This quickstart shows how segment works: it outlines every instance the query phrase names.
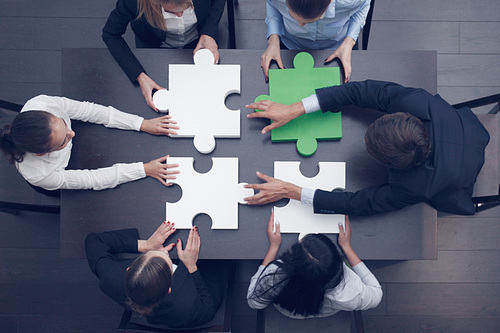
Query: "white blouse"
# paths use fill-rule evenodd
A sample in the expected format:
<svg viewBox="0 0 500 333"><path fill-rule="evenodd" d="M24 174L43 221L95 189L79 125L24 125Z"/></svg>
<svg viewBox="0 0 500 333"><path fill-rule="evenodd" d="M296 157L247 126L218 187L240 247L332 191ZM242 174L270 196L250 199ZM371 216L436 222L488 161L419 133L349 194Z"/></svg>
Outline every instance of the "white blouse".
<svg viewBox="0 0 500 333"><path fill-rule="evenodd" d="M67 189L90 189L99 190L116 187L117 185L146 177L143 162L124 164L116 164L110 167L93 170L66 170L71 155L72 143L71 141L61 150L52 152L39 156L33 153L26 153L22 162L16 164L18 171L31 184L48 190ZM39 111L45 111L64 120L69 129L71 129L71 119L100 124L110 128L139 131L143 121L142 117L122 112L110 106L106 107L89 102L81 102L62 97L55 97L40 95L29 100L20 112Z"/></svg>
<svg viewBox="0 0 500 333"><path fill-rule="evenodd" d="M183 11L183 15L179 17L175 14L164 11L162 6L162 13L165 20L166 32L166 38L162 46L168 48L181 48L198 38L197 23L197 18L193 6L192 6Z"/></svg>

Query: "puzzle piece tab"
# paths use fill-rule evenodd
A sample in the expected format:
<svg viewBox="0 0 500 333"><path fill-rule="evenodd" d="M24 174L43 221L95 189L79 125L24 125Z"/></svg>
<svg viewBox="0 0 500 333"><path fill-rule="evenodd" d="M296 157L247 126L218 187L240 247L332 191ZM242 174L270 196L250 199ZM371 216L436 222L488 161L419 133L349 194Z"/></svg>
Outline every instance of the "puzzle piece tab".
<svg viewBox="0 0 500 333"><path fill-rule="evenodd" d="M274 220L280 222L280 229L282 233L299 233L299 240L309 233L339 233L338 223L344 224L345 215L331 214L315 214L312 207L306 206L295 200L290 200L286 206L282 207L274 207ZM300 162L288 161L276 161L274 164L274 177L283 181L290 182L302 187L313 189L331 190L336 189L345 189L345 162L319 162L319 173L313 178L304 177L300 171Z"/></svg>
<svg viewBox="0 0 500 333"><path fill-rule="evenodd" d="M190 229L195 216L203 212L212 218L212 229L238 229L238 203L245 204L244 198L253 195L255 191L242 187L247 183L238 183L238 158L212 158L212 167L209 172L202 174L195 171L193 167L194 157L167 157L167 164L179 164L178 170L181 172L176 175L176 179L170 182L180 185L182 192L182 197L178 202L172 203L166 202L166 219L175 223L176 228L181 229Z"/></svg>
<svg viewBox="0 0 500 333"><path fill-rule="evenodd" d="M285 104L291 104L296 102L315 93L315 89L336 85L340 85L340 73L338 67L314 68L314 59L309 53L301 52L296 55L293 62L295 68L291 69L275 69L269 70L269 96L265 95L258 96L254 101L267 100ZM271 131L271 138L273 142L297 141L297 149L302 156L311 156L317 149L317 140L337 140L342 138L341 112L335 113L318 111L313 113L303 115L291 121L287 124Z"/></svg>
<svg viewBox="0 0 500 333"><path fill-rule="evenodd" d="M200 153L207 154L215 150L215 137L232 138L240 138L240 110L230 110L225 105L225 98L232 93L240 93L240 65L220 65L214 64L214 57L211 51L207 49L201 49L194 56L195 65L169 65L169 90L158 90L153 97L153 102L160 111L169 113L180 128L177 135L170 137L194 137L194 145Z"/></svg>

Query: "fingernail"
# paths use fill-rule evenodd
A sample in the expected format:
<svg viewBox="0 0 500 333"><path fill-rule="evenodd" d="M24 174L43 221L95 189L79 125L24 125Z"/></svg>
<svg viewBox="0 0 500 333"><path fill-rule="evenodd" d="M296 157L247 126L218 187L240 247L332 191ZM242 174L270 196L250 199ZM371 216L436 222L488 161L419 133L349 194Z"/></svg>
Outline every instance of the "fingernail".
<svg viewBox="0 0 500 333"><path fill-rule="evenodd" d="M176 228L172 228L172 230L176 230Z"/></svg>
<svg viewBox="0 0 500 333"><path fill-rule="evenodd" d="M180 242L180 239L177 239L177 242Z"/></svg>
<svg viewBox="0 0 500 333"><path fill-rule="evenodd" d="M170 221L166 222L167 224L170 224ZM164 223L165 223L165 222Z"/></svg>

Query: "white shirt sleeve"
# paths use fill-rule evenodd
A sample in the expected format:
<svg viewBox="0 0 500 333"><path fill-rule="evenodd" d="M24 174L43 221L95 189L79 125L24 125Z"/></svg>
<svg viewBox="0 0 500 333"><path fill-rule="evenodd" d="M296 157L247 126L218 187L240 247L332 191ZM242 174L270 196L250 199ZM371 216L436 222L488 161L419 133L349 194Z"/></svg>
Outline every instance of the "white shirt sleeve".
<svg viewBox="0 0 500 333"><path fill-rule="evenodd" d="M361 262L353 267L354 272L360 277L363 284L361 289L360 298L360 302L359 307L355 310L365 310L376 307L381 301L383 294L382 289L378 281L374 275L366 266L363 262Z"/></svg>
<svg viewBox="0 0 500 333"><path fill-rule="evenodd" d="M86 122L101 124L109 128L116 128L126 130L133 130L140 131L140 128L144 119L138 116L120 111L110 106L104 106L90 102L81 102L62 97L52 97L52 102L59 104L61 109L67 112L70 119L74 119Z"/></svg>
<svg viewBox="0 0 500 333"><path fill-rule="evenodd" d="M303 99L302 100L304 107L306 113L311 113L320 110L319 100L318 99L316 94L314 94L310 96Z"/></svg>
<svg viewBox="0 0 500 333"><path fill-rule="evenodd" d="M38 181L32 181L31 184L41 187L47 190L68 189L87 189L100 190L113 188L120 184L133 181L146 177L144 167L142 162L126 164L116 164L110 167L96 169L94 170L57 170L51 173L46 177Z"/></svg>
<svg viewBox="0 0 500 333"><path fill-rule="evenodd" d="M301 193L301 203L308 206L313 206L313 200L314 198L315 190L310 189L306 188L302 188Z"/></svg>

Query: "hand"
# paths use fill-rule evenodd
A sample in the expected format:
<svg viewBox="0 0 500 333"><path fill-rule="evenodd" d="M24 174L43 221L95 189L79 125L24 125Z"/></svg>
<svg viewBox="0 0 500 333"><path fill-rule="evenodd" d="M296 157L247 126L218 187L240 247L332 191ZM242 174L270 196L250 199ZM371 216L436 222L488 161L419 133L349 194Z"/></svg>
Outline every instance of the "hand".
<svg viewBox="0 0 500 333"><path fill-rule="evenodd" d="M267 234L269 241L269 245L270 249L272 248L278 250L281 244L281 238L280 225L278 220L275 225L274 220L274 210L273 210L268 221Z"/></svg>
<svg viewBox="0 0 500 333"><path fill-rule="evenodd" d="M171 134L175 135L178 133L174 130L179 128L179 126L175 125L177 121L171 120L171 116L167 115L160 117L151 119L143 120L140 130L148 133L154 135L165 135L170 136Z"/></svg>
<svg viewBox="0 0 500 333"><path fill-rule="evenodd" d="M263 70L265 77L267 83L269 76L268 74L271 61L274 60L277 62L279 68L284 69L283 63L282 63L280 51L280 42L279 35L274 34L269 37L268 42L268 46L266 50L261 57L261 67Z"/></svg>
<svg viewBox="0 0 500 333"><path fill-rule="evenodd" d="M352 248L351 245L351 230L349 217L345 214L345 230L344 227L340 222L339 225L339 230L338 243L339 245L343 250Z"/></svg>
<svg viewBox="0 0 500 333"><path fill-rule="evenodd" d="M172 243L164 247L163 245L168 237L176 230L173 223L164 221L157 229L149 238L148 240L144 241L138 241L138 248L139 252L158 251L162 251L167 253L172 250L175 245L176 244Z"/></svg>
<svg viewBox="0 0 500 333"><path fill-rule="evenodd" d="M243 187L247 188L256 189L260 192L253 196L245 198L243 199L250 205L261 205L276 201L285 198L300 200L301 188L293 184L289 183L283 181L263 174L257 171L257 176L267 182L262 184L248 184Z"/></svg>
<svg viewBox="0 0 500 333"><path fill-rule="evenodd" d="M211 37L207 35L201 35L198 42L196 47L193 52L193 56L197 51L201 49L205 49L205 48L209 50L213 53L216 65L218 62L219 64L219 57L218 46L215 40Z"/></svg>
<svg viewBox="0 0 500 333"><path fill-rule="evenodd" d="M138 76L137 80L141 88L142 95L143 95L147 103L151 108L157 112L158 112L158 110L153 103L152 92L154 88L158 90L165 89L160 86L147 75L143 72Z"/></svg>
<svg viewBox="0 0 500 333"><path fill-rule="evenodd" d="M305 110L302 101L288 105L278 103L266 100L261 101L246 105L246 108L262 110L262 112L254 112L247 115L247 118L266 118L272 120L271 124L263 128L262 132L260 133L264 134L274 129L284 125L303 114L305 114Z"/></svg>
<svg viewBox="0 0 500 333"><path fill-rule="evenodd" d="M168 186L172 185L172 183L168 183L166 179L175 179L177 178L173 175L181 172L177 170L168 170L180 166L177 164L166 164L167 159L169 155L163 157L156 159L144 164L144 167L146 175L147 176L154 178L161 182L163 185Z"/></svg>
<svg viewBox="0 0 500 333"><path fill-rule="evenodd" d="M201 242L197 227L195 225L190 231L185 249L182 248L182 242L179 238L177 241L177 251L179 259L182 261L190 273L192 273L197 270L196 263L198 259Z"/></svg>
<svg viewBox="0 0 500 333"><path fill-rule="evenodd" d="M352 70L351 63L351 57L352 49L355 44L355 40L350 37L346 37L342 43L324 62L327 63L338 57L341 61L344 68L345 76L345 83L349 82Z"/></svg>

